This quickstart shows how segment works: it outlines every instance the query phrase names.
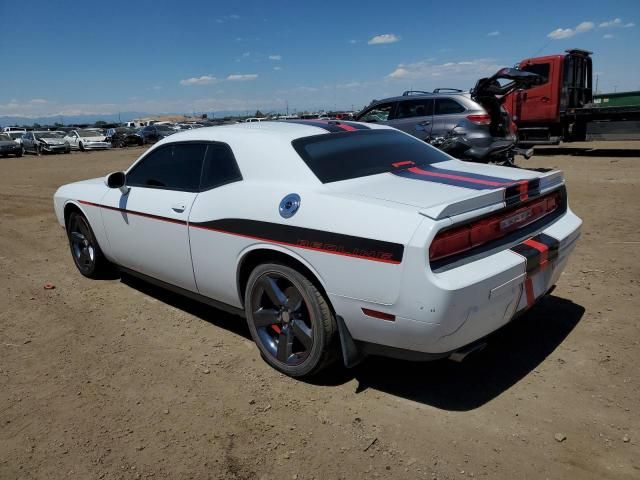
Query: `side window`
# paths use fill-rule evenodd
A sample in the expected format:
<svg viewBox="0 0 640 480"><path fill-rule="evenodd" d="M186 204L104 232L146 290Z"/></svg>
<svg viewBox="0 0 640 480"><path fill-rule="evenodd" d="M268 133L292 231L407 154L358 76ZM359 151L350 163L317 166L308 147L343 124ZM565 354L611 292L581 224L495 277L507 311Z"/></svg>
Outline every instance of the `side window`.
<svg viewBox="0 0 640 480"><path fill-rule="evenodd" d="M395 103L387 103L378 105L366 111L359 119L359 121L364 122L383 122L388 120L390 116L392 116Z"/></svg>
<svg viewBox="0 0 640 480"><path fill-rule="evenodd" d="M190 143L165 145L150 153L127 174L127 185L132 186L194 192L199 190L201 171L207 144Z"/></svg>
<svg viewBox="0 0 640 480"><path fill-rule="evenodd" d="M202 174L201 190L206 190L224 185L233 182L242 180L242 176L240 172L233 154L229 146L225 144L209 144L208 147Z"/></svg>
<svg viewBox="0 0 640 480"><path fill-rule="evenodd" d="M540 64L532 64L526 65L520 70L533 73L540 75L546 79L543 84L547 82L549 78L550 68L550 63L544 63Z"/></svg>
<svg viewBox="0 0 640 480"><path fill-rule="evenodd" d="M397 112L394 118L398 119L416 117L429 116L433 115L433 99L422 99L420 100L408 100L399 102Z"/></svg>
<svg viewBox="0 0 640 480"><path fill-rule="evenodd" d="M449 98L440 98L435 100L435 114L437 115L454 114L463 112L465 109L464 107L454 100Z"/></svg>

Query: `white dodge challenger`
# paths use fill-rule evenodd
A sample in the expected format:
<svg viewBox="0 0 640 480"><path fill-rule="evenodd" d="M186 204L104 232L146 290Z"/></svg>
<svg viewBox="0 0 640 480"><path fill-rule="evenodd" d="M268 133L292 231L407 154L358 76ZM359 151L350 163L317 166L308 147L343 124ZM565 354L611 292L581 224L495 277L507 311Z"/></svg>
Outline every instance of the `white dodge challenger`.
<svg viewBox="0 0 640 480"><path fill-rule="evenodd" d="M580 234L581 220L569 209L561 171L536 171L461 162L403 132L388 127L351 122L293 120L242 124L192 130L170 136L144 153L127 171L63 186L54 194L55 213L68 234L73 260L83 275L94 279L115 268L245 317L252 336L266 362L294 378L316 373L341 356L348 367L368 354L420 360L464 355L482 343L485 337L534 304L555 285Z"/></svg>

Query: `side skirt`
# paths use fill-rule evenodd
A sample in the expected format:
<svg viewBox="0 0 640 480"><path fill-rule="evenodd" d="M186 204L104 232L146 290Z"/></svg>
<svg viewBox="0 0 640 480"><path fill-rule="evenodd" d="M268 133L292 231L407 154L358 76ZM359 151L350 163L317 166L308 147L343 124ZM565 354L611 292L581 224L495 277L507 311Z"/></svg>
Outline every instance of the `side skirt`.
<svg viewBox="0 0 640 480"><path fill-rule="evenodd" d="M127 268L126 267L116 266L120 271L131 276L138 278L146 282L194 300L231 314L246 318L244 310L210 298L183 288L171 284Z"/></svg>

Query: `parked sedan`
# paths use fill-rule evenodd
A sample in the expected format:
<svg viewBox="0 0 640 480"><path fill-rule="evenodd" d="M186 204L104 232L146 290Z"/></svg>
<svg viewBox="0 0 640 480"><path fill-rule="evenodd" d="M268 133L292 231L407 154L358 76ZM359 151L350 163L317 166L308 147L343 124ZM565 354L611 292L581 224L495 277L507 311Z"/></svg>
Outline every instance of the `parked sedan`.
<svg viewBox="0 0 640 480"><path fill-rule="evenodd" d="M35 131L33 132L28 132L22 136L22 152L28 152L40 155L43 153L70 153L70 145L58 132L52 131Z"/></svg>
<svg viewBox="0 0 640 480"><path fill-rule="evenodd" d="M111 148L111 143L107 141L106 137L102 131L98 129L79 129L68 132L64 138L70 145L72 149L78 149L82 151L100 149L106 149Z"/></svg>
<svg viewBox="0 0 640 480"><path fill-rule="evenodd" d="M144 144L150 143L154 143L176 133L176 130L166 125L150 125L143 128L139 131L143 138Z"/></svg>
<svg viewBox="0 0 640 480"><path fill-rule="evenodd" d="M107 130L106 135L107 139L111 142L112 147L124 147L132 145L142 146L144 142L142 136L138 130L130 127L118 127L116 128L111 128Z"/></svg>
<svg viewBox="0 0 640 480"><path fill-rule="evenodd" d="M10 155L13 155L17 157L22 157L22 148L20 144L15 142L8 133L0 133L0 154L2 157L6 157Z"/></svg>
<svg viewBox="0 0 640 480"><path fill-rule="evenodd" d="M384 126L350 122L297 120L221 126L180 132L152 146L126 171L63 186L54 195L55 213L67 232L72 258L81 274L95 279L115 268L245 317L251 334L264 359L275 368L294 377L314 374L341 357L349 367L368 354L423 360L456 356L463 357L483 343L485 337L537 303L557 282L579 237L581 221L569 208L561 171L536 171L462 162L403 132Z"/></svg>

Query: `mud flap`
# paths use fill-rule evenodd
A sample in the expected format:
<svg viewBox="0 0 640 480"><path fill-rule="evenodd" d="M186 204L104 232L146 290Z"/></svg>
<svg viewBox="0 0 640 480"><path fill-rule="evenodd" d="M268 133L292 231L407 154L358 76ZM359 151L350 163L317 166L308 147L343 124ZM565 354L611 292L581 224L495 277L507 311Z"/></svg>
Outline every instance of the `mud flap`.
<svg viewBox="0 0 640 480"><path fill-rule="evenodd" d="M358 348L349 331L342 317L336 315L336 320L338 328L343 359L344 364L346 368L351 368L359 364L367 355Z"/></svg>

